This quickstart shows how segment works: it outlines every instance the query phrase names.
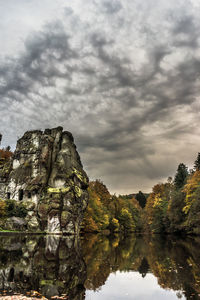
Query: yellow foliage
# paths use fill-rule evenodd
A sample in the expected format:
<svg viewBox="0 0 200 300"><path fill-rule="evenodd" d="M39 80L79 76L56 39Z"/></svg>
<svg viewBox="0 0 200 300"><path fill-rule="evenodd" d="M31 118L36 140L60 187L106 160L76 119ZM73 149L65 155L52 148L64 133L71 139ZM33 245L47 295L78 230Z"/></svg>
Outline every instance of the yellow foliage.
<svg viewBox="0 0 200 300"><path fill-rule="evenodd" d="M194 200L195 200L195 193L196 189L200 187L200 171L198 170L189 178L185 186L184 187L184 191L186 194L185 203L187 204L183 207L183 211L186 215L188 213Z"/></svg>
<svg viewBox="0 0 200 300"><path fill-rule="evenodd" d="M160 196L160 194L159 194L155 196L154 200L153 207L157 207L161 204L162 200Z"/></svg>
<svg viewBox="0 0 200 300"><path fill-rule="evenodd" d="M6 213L6 202L4 200L0 199L0 216L4 216Z"/></svg>

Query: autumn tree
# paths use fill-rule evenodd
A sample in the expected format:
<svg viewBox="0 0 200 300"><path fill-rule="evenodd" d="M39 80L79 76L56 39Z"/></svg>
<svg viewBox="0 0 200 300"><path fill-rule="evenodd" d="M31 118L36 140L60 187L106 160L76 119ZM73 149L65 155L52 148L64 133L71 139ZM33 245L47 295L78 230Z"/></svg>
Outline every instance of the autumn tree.
<svg viewBox="0 0 200 300"><path fill-rule="evenodd" d="M110 200L111 196L106 187L102 182L98 181L93 181L89 183L88 194L89 192L89 201L84 217L82 225L83 230L89 232L96 232L107 229L109 225L110 214L108 208L105 204L105 203L109 203L109 198Z"/></svg>
<svg viewBox="0 0 200 300"><path fill-rule="evenodd" d="M10 149L10 146L8 146L8 147L0 149L0 161L2 162L6 162L12 157L13 153Z"/></svg>
<svg viewBox="0 0 200 300"><path fill-rule="evenodd" d="M159 233L167 231L169 224L167 213L168 206L171 195L171 191L172 187L171 183L167 182L168 183L163 183L155 185L153 188L152 192L149 196L145 207L145 226L146 230L152 232Z"/></svg>
<svg viewBox="0 0 200 300"><path fill-rule="evenodd" d="M184 205L185 207L185 193L183 190L179 189L180 190L174 189L172 192L170 201L169 202L167 213L167 215L169 219L169 231L172 232L179 232L183 230L183 223L185 219L185 215L183 211Z"/></svg>
<svg viewBox="0 0 200 300"><path fill-rule="evenodd" d="M88 187L89 197L89 201L88 206L85 213L83 221L82 226L83 231L95 232L99 232L103 230L108 230L111 232L118 232L133 231L141 229L140 220L140 214L141 208L139 204L136 199L132 198L128 199L122 198L115 195L112 196L109 192L106 186L100 180L96 180L89 183L89 189Z"/></svg>
<svg viewBox="0 0 200 300"><path fill-rule="evenodd" d="M127 208L122 208L121 212L119 216L120 225L122 226L123 231L134 231L135 227L134 221L133 220L131 214Z"/></svg>
<svg viewBox="0 0 200 300"><path fill-rule="evenodd" d="M198 170L192 174L188 179L186 184L185 185L183 190L185 193L185 197L184 206L182 210L184 212L185 216L184 228L187 232L199 234L200 232L200 170Z"/></svg>

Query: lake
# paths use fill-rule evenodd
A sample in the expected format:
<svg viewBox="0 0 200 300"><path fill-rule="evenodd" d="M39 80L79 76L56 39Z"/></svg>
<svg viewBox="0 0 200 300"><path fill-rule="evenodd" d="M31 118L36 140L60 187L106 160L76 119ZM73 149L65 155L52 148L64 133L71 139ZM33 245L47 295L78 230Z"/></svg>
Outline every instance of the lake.
<svg viewBox="0 0 200 300"><path fill-rule="evenodd" d="M157 299L200 299L200 237L181 238L174 236L139 236L131 235L126 237L114 236L110 238L99 235L85 235L78 240L70 236L63 237L52 235L45 236L39 235L11 234L7 235L3 234L0 238L0 297L11 295L25 295L30 297L51 299L96 300L102 299L107 300Z"/></svg>

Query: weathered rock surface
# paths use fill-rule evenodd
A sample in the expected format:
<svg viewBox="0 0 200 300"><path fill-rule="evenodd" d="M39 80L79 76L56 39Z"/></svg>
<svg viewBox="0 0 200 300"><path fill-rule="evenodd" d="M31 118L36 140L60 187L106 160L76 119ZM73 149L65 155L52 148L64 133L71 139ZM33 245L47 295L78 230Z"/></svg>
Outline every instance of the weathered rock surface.
<svg viewBox="0 0 200 300"><path fill-rule="evenodd" d="M63 233L78 234L83 213L87 205L88 197L87 189L88 185L88 177L84 171L71 133L63 130L62 126L54 129L47 129L43 132L38 130L26 132L22 138L18 140L15 152L11 160L0 171L0 197L4 199L13 199L23 204L27 212L25 219L26 229L30 231L41 231L59 233Z"/></svg>

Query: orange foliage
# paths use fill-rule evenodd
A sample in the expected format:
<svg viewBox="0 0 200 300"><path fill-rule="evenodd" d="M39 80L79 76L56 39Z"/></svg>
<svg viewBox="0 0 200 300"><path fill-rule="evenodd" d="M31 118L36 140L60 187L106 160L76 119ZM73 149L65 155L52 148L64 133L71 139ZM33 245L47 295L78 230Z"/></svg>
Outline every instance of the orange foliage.
<svg viewBox="0 0 200 300"><path fill-rule="evenodd" d="M13 154L14 153L9 150L2 148L4 149L0 149L0 159L6 160L6 161L10 159L12 156Z"/></svg>

